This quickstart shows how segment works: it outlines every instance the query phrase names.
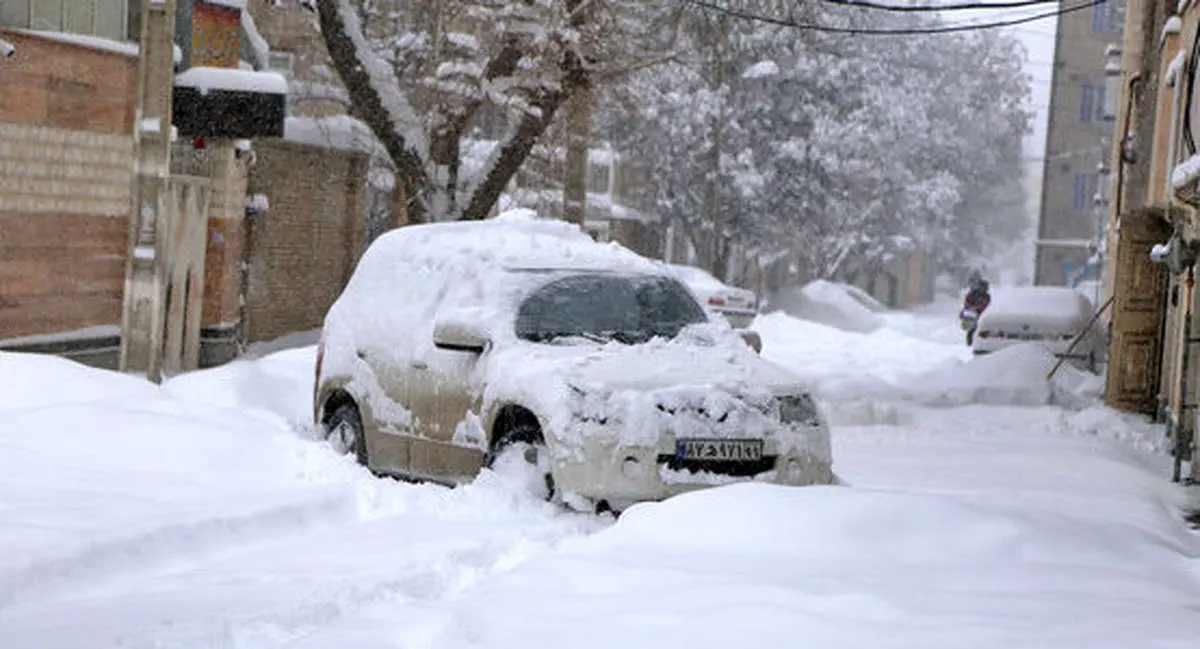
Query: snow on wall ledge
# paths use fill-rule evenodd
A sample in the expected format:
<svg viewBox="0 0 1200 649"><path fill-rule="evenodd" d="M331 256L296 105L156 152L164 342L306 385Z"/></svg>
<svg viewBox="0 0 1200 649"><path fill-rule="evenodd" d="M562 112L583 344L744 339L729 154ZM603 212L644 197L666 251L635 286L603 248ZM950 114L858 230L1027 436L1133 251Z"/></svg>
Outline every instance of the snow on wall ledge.
<svg viewBox="0 0 1200 649"><path fill-rule="evenodd" d="M1174 189L1179 189L1192 182L1200 178L1200 154L1195 154L1174 168L1171 175L1171 184Z"/></svg>
<svg viewBox="0 0 1200 649"><path fill-rule="evenodd" d="M138 44L114 40L91 35L40 30L14 29L14 32L33 36L41 39L132 57L138 57L140 49ZM182 62L182 49L177 45L173 45L173 59L176 64Z"/></svg>
<svg viewBox="0 0 1200 649"><path fill-rule="evenodd" d="M180 87L198 88L202 91L215 90L267 93L281 95L288 95L288 83L285 77L277 72L240 70L225 68L193 67L175 76L175 86Z"/></svg>

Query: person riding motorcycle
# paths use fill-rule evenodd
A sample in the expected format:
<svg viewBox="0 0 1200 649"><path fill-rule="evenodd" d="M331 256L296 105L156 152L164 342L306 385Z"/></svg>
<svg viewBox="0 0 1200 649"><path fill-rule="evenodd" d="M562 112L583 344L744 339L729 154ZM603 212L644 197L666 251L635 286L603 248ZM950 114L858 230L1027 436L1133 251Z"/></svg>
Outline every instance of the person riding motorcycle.
<svg viewBox="0 0 1200 649"><path fill-rule="evenodd" d="M980 317L990 304L991 297L989 291L990 287L989 283L977 274L973 274L970 289L965 298L960 314L960 322L966 334L966 345L972 345Z"/></svg>

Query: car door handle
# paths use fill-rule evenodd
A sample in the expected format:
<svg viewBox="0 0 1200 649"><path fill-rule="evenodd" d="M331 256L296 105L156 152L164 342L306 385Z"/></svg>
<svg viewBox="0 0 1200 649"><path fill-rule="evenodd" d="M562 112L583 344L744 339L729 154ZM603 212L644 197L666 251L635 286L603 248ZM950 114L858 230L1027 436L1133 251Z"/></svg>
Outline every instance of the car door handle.
<svg viewBox="0 0 1200 649"><path fill-rule="evenodd" d="M417 369L422 370L428 369L428 364L423 361L412 361L411 366L413 369Z"/></svg>

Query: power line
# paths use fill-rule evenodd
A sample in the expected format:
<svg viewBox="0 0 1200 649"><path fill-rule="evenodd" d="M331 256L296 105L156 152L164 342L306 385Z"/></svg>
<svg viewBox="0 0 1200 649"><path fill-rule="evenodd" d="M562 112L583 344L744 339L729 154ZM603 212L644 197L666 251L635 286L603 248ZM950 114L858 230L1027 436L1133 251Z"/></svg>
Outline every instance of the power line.
<svg viewBox="0 0 1200 649"><path fill-rule="evenodd" d="M1067 14L1105 3L1108 0L1090 0L1083 4L1043 13L1001 21L925 28L865 28L837 27L802 22L732 9L704 0L684 0L686 3L723 14L733 18L810 31L854 35L924 35L963 32L1008 27ZM827 3L831 0L820 0Z"/></svg>
<svg viewBox="0 0 1200 649"><path fill-rule="evenodd" d="M904 13L936 12L962 10L987 10L1021 8L1049 4L1056 4L1059 0L1013 0L1006 2L991 3L983 2L970 2L942 5L899 5L878 3L870 0L823 0L828 3L838 5Z"/></svg>

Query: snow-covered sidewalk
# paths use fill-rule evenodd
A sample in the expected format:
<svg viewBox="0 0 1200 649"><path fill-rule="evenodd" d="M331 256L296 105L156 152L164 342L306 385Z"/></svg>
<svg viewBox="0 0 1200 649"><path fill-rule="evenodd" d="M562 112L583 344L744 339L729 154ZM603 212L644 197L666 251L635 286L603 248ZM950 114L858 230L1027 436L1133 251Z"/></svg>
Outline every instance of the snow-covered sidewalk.
<svg viewBox="0 0 1200 649"><path fill-rule="evenodd" d="M568 514L523 497L503 476L485 472L474 484L453 490L375 478L310 437L312 349L300 349L177 378L162 388L55 359L0 353L0 649L103 647L400 648L723 647L823 646L872 649L1190 648L1200 643L1200 539L1180 521L1181 494L1168 480L1157 428L1089 403L1087 379L1068 373L1054 383L1037 382L1044 358L1028 350L971 361L950 316L884 313L887 326L871 333L849 333L776 314L760 319L765 354L812 379L835 421L834 458L843 486L796 489L751 484L710 490L633 508L619 520Z"/></svg>

